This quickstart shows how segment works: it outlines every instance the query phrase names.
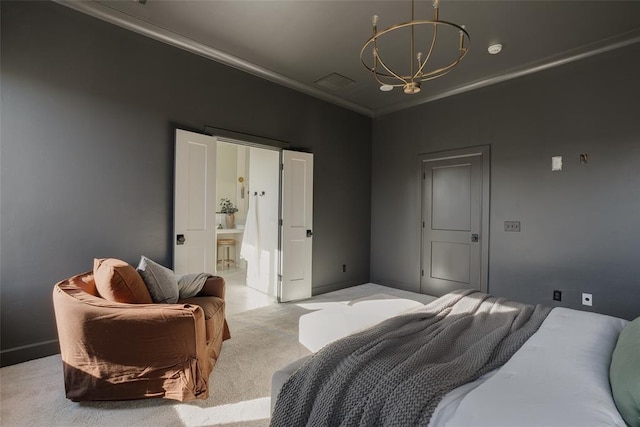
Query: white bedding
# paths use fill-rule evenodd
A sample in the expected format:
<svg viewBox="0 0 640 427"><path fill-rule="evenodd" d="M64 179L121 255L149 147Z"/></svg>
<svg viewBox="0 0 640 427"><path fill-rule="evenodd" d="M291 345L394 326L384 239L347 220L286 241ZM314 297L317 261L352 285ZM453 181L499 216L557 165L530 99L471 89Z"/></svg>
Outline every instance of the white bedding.
<svg viewBox="0 0 640 427"><path fill-rule="evenodd" d="M622 319L598 314L563 308L554 308L539 329L506 364L476 381L457 388L446 395L437 407L428 426L520 427L625 426L612 398L608 375L611 357L619 335L628 322ZM274 400L285 381L307 358L303 358L274 373L272 394Z"/></svg>
<svg viewBox="0 0 640 427"><path fill-rule="evenodd" d="M446 395L436 409L429 426L485 426L497 427L556 426L560 427L581 426L626 426L616 408L611 393L608 373L612 353L619 335L627 321L609 316L556 307L547 317L540 328L504 366L474 382L458 388Z"/></svg>

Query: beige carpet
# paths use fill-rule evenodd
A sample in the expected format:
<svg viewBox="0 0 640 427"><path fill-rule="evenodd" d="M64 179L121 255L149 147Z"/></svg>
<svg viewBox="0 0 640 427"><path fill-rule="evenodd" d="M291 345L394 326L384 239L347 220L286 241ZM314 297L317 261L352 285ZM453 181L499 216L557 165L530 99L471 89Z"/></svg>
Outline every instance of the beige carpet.
<svg viewBox="0 0 640 427"><path fill-rule="evenodd" d="M271 374L277 369L309 353L298 341L298 320L300 316L311 311L301 307L296 303L283 304L273 304L243 312L232 312L228 317L233 338L224 343L221 356L210 378L211 393L208 400L185 403L160 399L116 402L75 403L65 399L60 356L56 355L0 369L0 426L222 426L265 426L269 424ZM414 294L373 284L366 284L314 297L304 303L347 301L375 294L384 294L413 299L425 303L435 299L426 295ZM228 292L229 299L235 292Z"/></svg>

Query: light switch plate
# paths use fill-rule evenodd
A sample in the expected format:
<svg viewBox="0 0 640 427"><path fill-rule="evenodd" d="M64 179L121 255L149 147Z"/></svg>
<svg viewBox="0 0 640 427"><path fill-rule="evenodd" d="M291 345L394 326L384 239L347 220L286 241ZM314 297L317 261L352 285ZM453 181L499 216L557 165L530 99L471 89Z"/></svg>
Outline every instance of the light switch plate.
<svg viewBox="0 0 640 427"><path fill-rule="evenodd" d="M562 156L553 156L552 159L552 171L561 171L562 169Z"/></svg>

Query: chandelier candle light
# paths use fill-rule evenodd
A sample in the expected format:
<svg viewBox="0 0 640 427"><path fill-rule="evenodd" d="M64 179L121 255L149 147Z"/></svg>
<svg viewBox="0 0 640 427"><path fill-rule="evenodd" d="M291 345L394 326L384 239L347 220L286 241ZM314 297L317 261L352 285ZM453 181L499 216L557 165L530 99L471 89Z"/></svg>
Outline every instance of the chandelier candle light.
<svg viewBox="0 0 640 427"><path fill-rule="evenodd" d="M469 51L470 37L464 27L450 22L439 20L438 12L439 12L438 0L434 0L433 4L434 14L433 20L415 20L415 0L411 0L411 21L394 25L381 31L377 30L378 16L374 15L372 20L373 28L373 36L367 40L362 48L360 55L362 63L374 76L382 91L389 91L396 87L403 87L405 94L414 94L420 92L421 82L431 80L445 75L459 63ZM385 63L378 47L378 42L383 36L404 28L410 29L410 57L408 74L396 71ZM437 45L439 27L459 31L459 38L456 58L446 65L430 70L425 66L431 60ZM422 26L432 26L432 38L424 46L429 48L424 56L421 51L416 52L416 29ZM372 63L364 60L365 53L371 47Z"/></svg>

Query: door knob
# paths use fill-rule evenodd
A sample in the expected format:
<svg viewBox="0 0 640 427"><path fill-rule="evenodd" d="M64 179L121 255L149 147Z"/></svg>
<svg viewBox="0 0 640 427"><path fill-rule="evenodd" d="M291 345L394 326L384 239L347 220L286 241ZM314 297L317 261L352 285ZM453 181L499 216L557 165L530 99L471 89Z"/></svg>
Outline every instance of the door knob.
<svg viewBox="0 0 640 427"><path fill-rule="evenodd" d="M312 230L306 230L306 237L311 237L313 234Z"/></svg>
<svg viewBox="0 0 640 427"><path fill-rule="evenodd" d="M479 235L477 234L472 234L471 237L471 242L478 242L479 240Z"/></svg>
<svg viewBox="0 0 640 427"><path fill-rule="evenodd" d="M178 234L177 236L177 240L176 244L178 245L182 245L184 244L186 240L184 234Z"/></svg>

